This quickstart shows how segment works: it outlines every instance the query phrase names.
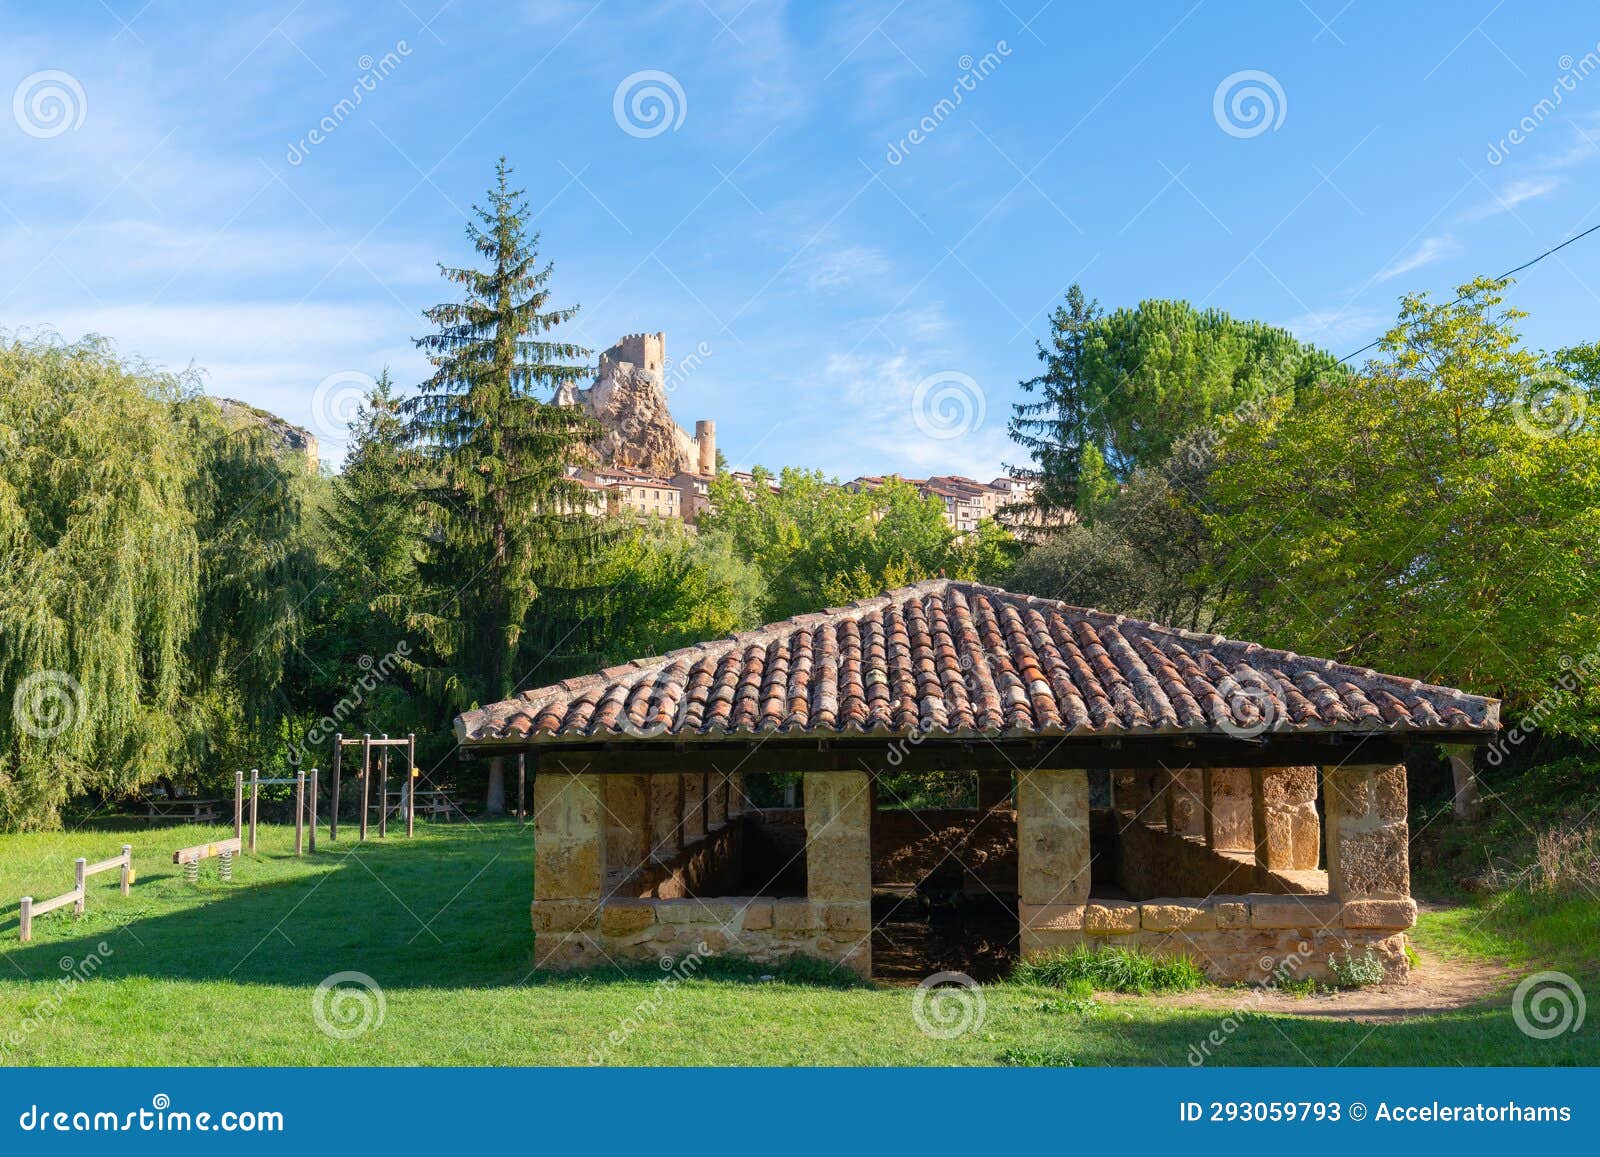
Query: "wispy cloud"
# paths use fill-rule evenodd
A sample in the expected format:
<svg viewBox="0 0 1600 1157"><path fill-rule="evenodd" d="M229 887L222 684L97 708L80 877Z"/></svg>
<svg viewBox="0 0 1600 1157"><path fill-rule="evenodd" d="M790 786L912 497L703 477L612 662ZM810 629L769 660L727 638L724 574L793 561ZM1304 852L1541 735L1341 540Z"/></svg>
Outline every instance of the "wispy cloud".
<svg viewBox="0 0 1600 1157"><path fill-rule="evenodd" d="M1409 254L1396 260L1379 271L1375 279L1380 282L1390 280L1432 263L1461 254L1464 250L1453 235L1445 234L1426 238Z"/></svg>
<svg viewBox="0 0 1600 1157"><path fill-rule="evenodd" d="M1348 307L1335 310L1312 311L1289 320L1283 324L1300 340L1320 345L1337 345L1368 335L1389 324L1393 315L1375 309Z"/></svg>
<svg viewBox="0 0 1600 1157"><path fill-rule="evenodd" d="M1562 179L1554 175L1547 174L1512 181L1501 189L1492 193L1492 200L1464 212L1458 219L1463 222L1476 222L1514 211L1519 205L1549 195L1563 186Z"/></svg>

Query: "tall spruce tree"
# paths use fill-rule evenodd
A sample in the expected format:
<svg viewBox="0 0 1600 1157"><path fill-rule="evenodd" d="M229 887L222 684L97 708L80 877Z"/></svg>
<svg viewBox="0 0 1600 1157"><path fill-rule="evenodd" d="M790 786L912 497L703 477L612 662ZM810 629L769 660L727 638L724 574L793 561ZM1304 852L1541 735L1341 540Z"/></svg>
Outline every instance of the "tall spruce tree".
<svg viewBox="0 0 1600 1157"><path fill-rule="evenodd" d="M577 313L577 306L553 307L548 286L553 266L538 264L538 233L528 234L530 214L522 191L509 188L510 167L502 157L485 207L473 206L479 221L467 224L468 235L487 269L440 267L444 277L464 289L464 300L438 305L425 313L437 331L416 340L436 370L402 406L427 529L419 570L427 593L410 623L426 638L436 662L421 673L428 688L453 709L506 698L545 656L524 653L525 637L559 635L537 621L545 610L563 613L573 604L561 594L584 588L607 537L602 522L586 513L586 491L566 472L598 434L598 425L577 407L556 406L538 398L587 375L588 349L548 336ZM489 808L503 807L502 771L496 761L490 777Z"/></svg>
<svg viewBox="0 0 1600 1157"><path fill-rule="evenodd" d="M1037 343L1037 356L1044 365L1044 372L1018 384L1035 399L1014 404L1009 436L1029 453L1034 465L1008 467L1017 475L1037 482L1033 504L1050 516L1076 508L1079 503L1079 481L1085 445L1089 438L1084 363L1086 341L1101 314L1096 301L1088 299L1076 282L1068 290L1065 303L1051 314L1049 345Z"/></svg>

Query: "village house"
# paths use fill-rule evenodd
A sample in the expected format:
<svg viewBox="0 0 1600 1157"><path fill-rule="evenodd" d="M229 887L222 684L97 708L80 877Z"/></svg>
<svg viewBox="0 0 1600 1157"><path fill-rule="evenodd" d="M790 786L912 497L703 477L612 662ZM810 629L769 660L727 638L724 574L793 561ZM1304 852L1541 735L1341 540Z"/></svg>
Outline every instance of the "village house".
<svg viewBox="0 0 1600 1157"><path fill-rule="evenodd" d="M531 909L536 962L554 969L658 958L691 945L765 961L805 954L872 977L902 966L924 910L963 901L976 914L962 942L991 965L1071 946L1118 944L1192 956L1216 981L1260 981L1275 974L1328 977L1333 953L1372 954L1391 978L1406 976L1405 934L1416 918L1409 877L1405 743L1486 744L1498 729L1499 702L1411 679L943 578L538 689L459 716L456 736L471 758L522 758L534 776L535 875ZM906 808L891 794L889 774L972 779L972 798L951 806ZM752 806L762 776L799 777L800 807Z"/></svg>

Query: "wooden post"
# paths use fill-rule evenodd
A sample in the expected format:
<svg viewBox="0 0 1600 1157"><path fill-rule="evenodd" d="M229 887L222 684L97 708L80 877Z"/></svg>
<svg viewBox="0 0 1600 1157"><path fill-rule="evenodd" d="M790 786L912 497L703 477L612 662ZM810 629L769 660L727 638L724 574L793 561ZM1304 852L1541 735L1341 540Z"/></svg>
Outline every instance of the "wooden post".
<svg viewBox="0 0 1600 1157"><path fill-rule="evenodd" d="M340 795L343 740L342 733L336 733L333 740L331 795L330 804L330 841L336 841Z"/></svg>
<svg viewBox="0 0 1600 1157"><path fill-rule="evenodd" d="M249 826L248 851L253 855L257 852L257 841L259 774L258 769L252 769L250 779Z"/></svg>
<svg viewBox="0 0 1600 1157"><path fill-rule="evenodd" d="M85 857L78 857L75 861L75 888L77 895L73 908L75 917L84 915L86 894L86 871L87 861Z"/></svg>
<svg viewBox="0 0 1600 1157"><path fill-rule="evenodd" d="M120 883L121 895L125 897L129 895L132 871L131 852L131 845L122 845L123 860Z"/></svg>
<svg viewBox="0 0 1600 1157"><path fill-rule="evenodd" d="M303 853L305 803L305 771L296 772L295 797L295 855L300 857Z"/></svg>
<svg viewBox="0 0 1600 1157"><path fill-rule="evenodd" d="M234 834L236 838L242 836L243 788L243 771L236 771L235 780Z"/></svg>
<svg viewBox="0 0 1600 1157"><path fill-rule="evenodd" d="M371 738L370 734L364 734L362 739L361 808L359 827L359 839L364 842L367 837L369 817L370 795L370 766Z"/></svg>
<svg viewBox="0 0 1600 1157"><path fill-rule="evenodd" d="M21 942L27 942L31 940L32 912L33 897L25 896L20 899L19 916L19 938Z"/></svg>
<svg viewBox="0 0 1600 1157"><path fill-rule="evenodd" d="M317 768L313 768L310 773L309 810L309 850L313 855L316 850L318 815L318 784L319 772Z"/></svg>
<svg viewBox="0 0 1600 1157"><path fill-rule="evenodd" d="M380 767L380 792L379 839L386 838L387 824L387 819L389 812L387 795L389 766L389 747L385 741L379 753ZM382 737L384 741L388 740L388 736L385 732Z"/></svg>
<svg viewBox="0 0 1600 1157"><path fill-rule="evenodd" d="M517 805L517 819L520 824L525 823L525 802L526 768L525 753L518 753L518 762Z"/></svg>
<svg viewBox="0 0 1600 1157"><path fill-rule="evenodd" d="M408 736L407 757L407 792L406 833L408 839L414 837L415 795L418 785L418 778L415 760L415 735L411 732Z"/></svg>

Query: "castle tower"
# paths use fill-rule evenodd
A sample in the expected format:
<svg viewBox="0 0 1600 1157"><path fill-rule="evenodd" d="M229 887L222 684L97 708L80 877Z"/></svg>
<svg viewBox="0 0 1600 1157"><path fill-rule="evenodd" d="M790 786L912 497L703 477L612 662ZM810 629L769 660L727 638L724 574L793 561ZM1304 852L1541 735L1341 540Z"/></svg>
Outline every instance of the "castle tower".
<svg viewBox="0 0 1600 1157"><path fill-rule="evenodd" d="M716 457L715 422L711 420L698 420L695 425L695 438L698 460L698 473L705 475L715 474L716 468Z"/></svg>
<svg viewBox="0 0 1600 1157"><path fill-rule="evenodd" d="M608 363L627 363L647 372L663 375L665 366L665 332L627 334L601 355L602 371Z"/></svg>

